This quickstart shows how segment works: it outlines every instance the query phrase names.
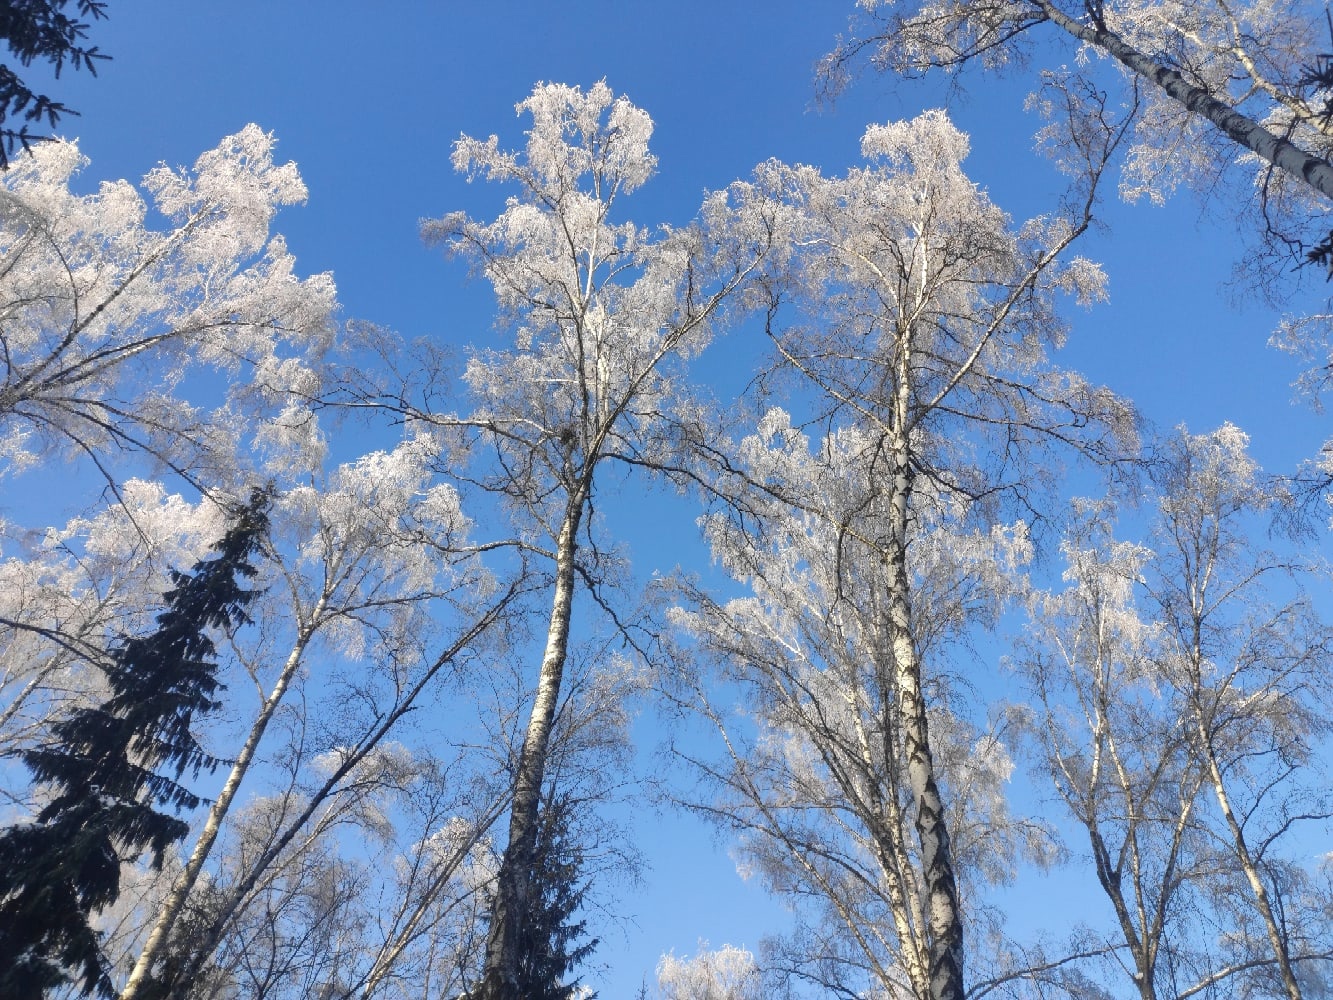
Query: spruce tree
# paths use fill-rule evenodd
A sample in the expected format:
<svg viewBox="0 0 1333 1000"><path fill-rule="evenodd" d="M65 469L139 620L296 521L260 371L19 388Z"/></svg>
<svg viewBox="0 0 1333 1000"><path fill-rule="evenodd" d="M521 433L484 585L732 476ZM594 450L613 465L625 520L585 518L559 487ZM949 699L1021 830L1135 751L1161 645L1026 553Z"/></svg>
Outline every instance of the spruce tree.
<svg viewBox="0 0 1333 1000"><path fill-rule="evenodd" d="M586 892L581 880L584 856L570 829L570 803L567 797L556 799L548 792L539 820L529 885L532 894L520 934L519 959L519 995L528 1000L573 1000L579 988L577 979L567 984L563 981L570 971L589 957L599 943L596 938L578 943L585 935L586 922L571 920L582 904Z"/></svg>
<svg viewBox="0 0 1333 1000"><path fill-rule="evenodd" d="M88 924L91 914L113 902L119 895L121 862L148 851L159 869L169 846L187 836L189 823L158 808L170 807L175 814L197 807L203 800L179 782L186 772L212 771L223 761L206 752L190 730L196 717L219 708L216 651L209 630L232 630L250 621L244 609L257 593L241 584L257 572L252 562L267 536L269 493L258 489L236 513L221 542L187 574L174 571L154 632L120 640L110 651L106 673L111 696L97 707L77 710L53 726L50 743L21 754L35 781L48 787L49 799L33 821L0 832L0 998L35 1000L46 990L78 978L83 994L116 995L98 933Z"/></svg>

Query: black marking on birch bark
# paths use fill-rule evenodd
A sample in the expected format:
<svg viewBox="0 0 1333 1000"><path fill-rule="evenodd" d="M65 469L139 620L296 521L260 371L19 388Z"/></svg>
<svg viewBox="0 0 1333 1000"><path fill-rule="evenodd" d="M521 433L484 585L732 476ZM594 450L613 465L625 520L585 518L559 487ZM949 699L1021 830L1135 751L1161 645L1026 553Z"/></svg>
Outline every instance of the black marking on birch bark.
<svg viewBox="0 0 1333 1000"><path fill-rule="evenodd" d="M1189 111L1207 119L1238 144L1250 150L1280 170L1303 181L1306 185L1328 197L1333 199L1333 164L1309 153L1218 99L1206 90L1190 83L1177 71L1161 64L1136 49L1104 25L1091 26L1080 23L1046 0L1037 0L1038 5L1049 20L1070 34L1102 49L1135 73L1151 81Z"/></svg>

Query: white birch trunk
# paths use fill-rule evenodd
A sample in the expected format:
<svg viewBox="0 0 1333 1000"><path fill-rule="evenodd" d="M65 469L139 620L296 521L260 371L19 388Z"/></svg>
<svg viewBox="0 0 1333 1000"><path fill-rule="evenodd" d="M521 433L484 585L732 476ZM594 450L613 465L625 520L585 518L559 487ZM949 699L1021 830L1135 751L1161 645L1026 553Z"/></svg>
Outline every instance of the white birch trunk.
<svg viewBox="0 0 1333 1000"><path fill-rule="evenodd" d="M1234 813L1213 745L1211 734L1207 731L1202 715L1196 707L1196 734L1201 742L1207 764L1209 778L1231 837L1233 850L1250 886L1266 930L1273 953L1289 1000L1303 1000L1301 990L1293 969L1287 947L1273 911L1266 887L1254 861L1243 830Z"/></svg>
<svg viewBox="0 0 1333 1000"><path fill-rule="evenodd" d="M900 944L901 959L915 996L929 997L929 967L928 944L923 933L924 921L911 864L903 841L906 825L893 788L881 789L877 776L869 740L858 716L857 735L873 813L867 824L878 863L885 883L895 930ZM891 687L882 685L883 706L886 711L891 710ZM891 728L886 723L883 727L886 749L891 741ZM887 775L899 773L896 768L883 771Z"/></svg>
<svg viewBox="0 0 1333 1000"><path fill-rule="evenodd" d="M299 666L314 630L311 624L302 628L297 640L257 717L218 797L210 808L206 821L189 859L167 898L121 994L120 1000L135 1000L167 942L169 935L215 844L223 822L250 767L267 727L280 704ZM319 602L310 618L311 623L318 622L323 613L327 596Z"/></svg>
<svg viewBox="0 0 1333 1000"><path fill-rule="evenodd" d="M500 870L487 938L485 969L481 995L484 1000L524 1000L519 993L517 960L523 922L528 908L529 878L537 831L538 814L552 727L559 699L567 654L575 581L576 541L588 490L586 480L571 494L557 540L554 590L547 637L535 697L518 764L511 809L509 835Z"/></svg>
<svg viewBox="0 0 1333 1000"><path fill-rule="evenodd" d="M1200 88L1189 83L1176 71L1157 62L1136 49L1106 27L1084 24L1072 18L1048 0L1035 0L1048 20L1076 38L1102 49L1136 74L1154 83L1193 114L1202 116L1219 128L1232 140L1326 197L1333 198L1333 164L1309 153Z"/></svg>
<svg viewBox="0 0 1333 1000"><path fill-rule="evenodd" d="M921 850L929 935L929 1000L964 1000L964 935L947 822L933 764L926 707L911 621L911 583L907 560L908 525L913 489L908 422L911 380L909 336L901 349L891 445L892 453L890 516L890 541L884 557L889 576L889 618L899 719L904 739L908 776L916 806L915 826Z"/></svg>

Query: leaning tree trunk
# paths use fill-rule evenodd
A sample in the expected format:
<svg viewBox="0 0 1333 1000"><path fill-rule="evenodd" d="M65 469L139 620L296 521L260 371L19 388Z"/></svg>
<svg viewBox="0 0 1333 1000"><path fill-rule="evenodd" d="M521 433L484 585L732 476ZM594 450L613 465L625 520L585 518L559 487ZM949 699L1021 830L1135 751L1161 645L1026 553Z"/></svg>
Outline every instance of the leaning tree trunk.
<svg viewBox="0 0 1333 1000"><path fill-rule="evenodd" d="M234 799L252 764L259 745L303 658L305 650L325 609L328 595L324 593L305 626L301 627L295 644L252 726L240 753L234 762L222 790L210 808L202 831L183 870L174 883L160 910L143 948L120 995L120 1000L137 1000L150 978L154 965L163 955L171 933L211 853Z"/></svg>
<svg viewBox="0 0 1333 1000"><path fill-rule="evenodd" d="M519 758L511 810L508 842L500 867L488 933L484 974L478 1000L525 1000L519 993L518 963L526 916L530 908L530 878L538 828L538 814L552 729L567 656L575 578L576 540L587 490L581 487L572 493L557 541L555 584L548 633L533 707Z"/></svg>
<svg viewBox="0 0 1333 1000"><path fill-rule="evenodd" d="M1295 974L1285 936L1279 925L1262 876L1255 861L1243 828L1233 809L1215 747L1214 736L1206 722L1201 704L1201 691L1196 689L1194 696L1195 734L1207 767L1207 774L1228 829L1235 857L1245 875L1264 925L1288 1000L1303 1000L1300 986ZM1196 641L1194 656L1194 683L1201 686L1201 671L1198 666L1203 660Z"/></svg>
<svg viewBox="0 0 1333 1000"><path fill-rule="evenodd" d="M156 937L155 954L146 947L120 1000L135 1000L143 995L183 1000L206 963L215 953L235 917L247 907L250 894L313 816L336 794L344 779L385 739L441 670L492 626L515 596L516 587L510 587L443 651L387 713L377 718L300 810L259 856L253 860L238 881L229 887L226 900L207 927L195 933L181 962L161 983L152 981L153 963L161 963L174 921L178 920L190 889L181 890L182 879L160 916L152 936ZM327 605L327 594L320 599L272 691L237 763L249 767L268 723L286 691ZM202 837L186 869L193 884L218 833L210 812L209 831ZM235 786L230 781L218 803L231 803L244 773L234 774Z"/></svg>
<svg viewBox="0 0 1333 1000"><path fill-rule="evenodd" d="M1188 82L1180 73L1142 53L1104 25L1086 24L1072 18L1049 0L1037 0L1037 4L1047 19L1078 39L1102 49L1137 75L1152 82L1189 111L1205 118L1226 134L1232 141L1246 148L1303 184L1329 198L1333 198L1333 164L1313 155L1217 98L1207 91Z"/></svg>

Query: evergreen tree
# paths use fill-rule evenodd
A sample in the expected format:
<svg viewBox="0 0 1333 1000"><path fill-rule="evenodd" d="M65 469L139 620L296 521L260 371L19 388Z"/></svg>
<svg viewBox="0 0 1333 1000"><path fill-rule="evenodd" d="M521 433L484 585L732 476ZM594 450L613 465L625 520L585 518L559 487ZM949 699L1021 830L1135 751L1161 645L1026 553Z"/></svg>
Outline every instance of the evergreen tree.
<svg viewBox="0 0 1333 1000"><path fill-rule="evenodd" d="M72 0L5 0L0 6L0 35L14 60L24 67L39 59L51 63L57 78L66 63L77 69L84 68L96 76L96 61L110 58L84 42L90 22L107 18L105 0L77 0L75 17L64 12ZM30 141L41 137L30 132L28 123L45 121L48 126L55 127L63 115L79 113L46 95L33 91L9 65L0 65L0 170L8 166L9 158L20 146L27 150ZM20 113L25 123L18 130L3 123Z"/></svg>
<svg viewBox="0 0 1333 1000"><path fill-rule="evenodd" d="M124 639L112 649L106 670L111 696L98 707L77 710L53 727L49 744L21 755L36 780L50 787L50 800L33 821L0 832L0 990L6 1000L27 1000L78 975L84 994L116 995L98 935L89 925L89 915L113 902L119 894L121 861L149 850L156 868L170 845L188 835L189 823L154 807L170 806L176 813L197 807L203 801L179 782L185 771L213 770L222 761L206 752L190 731L195 716L221 707L211 629L232 630L250 621L244 608L256 594L239 583L257 572L251 561L261 549L267 529L268 492L256 489L209 557L195 564L190 574L172 571L173 588L164 594L165 607L152 634Z"/></svg>
<svg viewBox="0 0 1333 1000"><path fill-rule="evenodd" d="M571 830L570 801L567 796L555 798L553 789L548 788L538 818L536 841L527 880L530 893L517 938L518 995L527 1000L572 1000L580 994L578 979L563 983L569 972L589 957L599 943L598 939L580 941L585 935L586 921L571 919L582 905L586 888L580 884L584 860L583 850L575 841Z"/></svg>

